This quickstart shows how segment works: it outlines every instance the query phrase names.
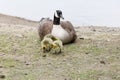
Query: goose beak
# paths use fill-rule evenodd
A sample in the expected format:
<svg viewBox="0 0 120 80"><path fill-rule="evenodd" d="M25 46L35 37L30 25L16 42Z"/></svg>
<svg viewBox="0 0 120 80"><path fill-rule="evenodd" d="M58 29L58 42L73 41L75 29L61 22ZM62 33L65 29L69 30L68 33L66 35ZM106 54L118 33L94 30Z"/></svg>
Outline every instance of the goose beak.
<svg viewBox="0 0 120 80"><path fill-rule="evenodd" d="M64 19L63 15L61 13L60 18Z"/></svg>

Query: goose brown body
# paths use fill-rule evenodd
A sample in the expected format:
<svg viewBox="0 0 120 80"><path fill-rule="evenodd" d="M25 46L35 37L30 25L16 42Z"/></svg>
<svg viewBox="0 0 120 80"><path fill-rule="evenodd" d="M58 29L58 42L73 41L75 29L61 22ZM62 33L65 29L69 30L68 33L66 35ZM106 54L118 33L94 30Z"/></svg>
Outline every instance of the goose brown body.
<svg viewBox="0 0 120 80"><path fill-rule="evenodd" d="M51 34L53 27L53 21L49 19L45 19L47 20L42 20L40 23L39 29L38 30L39 36L41 40L43 39L45 35L50 34ZM75 41L77 37L76 34L76 33L72 24L68 21L61 21L60 24L62 28L66 30L69 34L70 38L71 36L71 41L68 43L71 43ZM67 43L62 43L65 44Z"/></svg>
<svg viewBox="0 0 120 80"><path fill-rule="evenodd" d="M73 26L70 21L60 21L60 17L61 18L63 19L62 12L59 10L55 11L58 12L54 14L54 19L52 20L48 18L42 18L40 21L39 29L38 30L39 36L41 40L43 39L45 35L50 34L55 34L57 35L52 35L59 38L62 40L63 44L71 43L75 41L77 37L76 34L76 33ZM57 30L56 33L54 29L57 27L59 28L55 30ZM65 34L65 35L62 33L63 31Z"/></svg>

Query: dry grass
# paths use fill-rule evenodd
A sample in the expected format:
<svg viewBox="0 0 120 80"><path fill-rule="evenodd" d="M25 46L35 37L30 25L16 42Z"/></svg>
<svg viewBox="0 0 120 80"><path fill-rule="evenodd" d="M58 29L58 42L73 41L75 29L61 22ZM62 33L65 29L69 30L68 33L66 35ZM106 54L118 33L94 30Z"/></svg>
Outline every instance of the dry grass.
<svg viewBox="0 0 120 80"><path fill-rule="evenodd" d="M0 31L0 80L120 80L120 35L119 31L111 31L105 32L109 29L103 28L95 28L99 31L92 31L93 27L87 27L83 28L83 27L76 29L78 37L77 41L76 42L72 44L64 45L64 51L62 54L56 55L51 54L47 53L42 53L40 47L40 43L39 38L37 32L37 27L19 25L7 24L1 24ZM79 39L81 36L81 34L83 38ZM112 27L110 30L113 29ZM86 30L88 31L83 31Z"/></svg>

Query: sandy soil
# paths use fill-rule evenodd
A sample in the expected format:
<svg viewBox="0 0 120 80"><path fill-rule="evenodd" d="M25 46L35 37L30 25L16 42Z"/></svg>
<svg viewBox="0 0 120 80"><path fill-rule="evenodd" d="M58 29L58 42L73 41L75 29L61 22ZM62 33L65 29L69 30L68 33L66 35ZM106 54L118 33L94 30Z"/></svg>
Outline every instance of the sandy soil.
<svg viewBox="0 0 120 80"><path fill-rule="evenodd" d="M27 20L22 18L9 16L1 14L0 15L0 80L52 80L120 80L120 28L101 27L99 26L83 26L75 27L76 32L78 37L75 43L64 45L64 51L62 54L56 55L51 54L47 53L43 53L41 52L40 43L37 31L39 24L38 22Z"/></svg>

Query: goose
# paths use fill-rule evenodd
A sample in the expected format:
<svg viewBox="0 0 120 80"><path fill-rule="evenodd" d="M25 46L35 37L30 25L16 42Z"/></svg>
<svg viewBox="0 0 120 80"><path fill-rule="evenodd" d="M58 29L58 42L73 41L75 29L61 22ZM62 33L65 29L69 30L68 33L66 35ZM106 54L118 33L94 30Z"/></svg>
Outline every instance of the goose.
<svg viewBox="0 0 120 80"><path fill-rule="evenodd" d="M51 34L56 37L60 39L64 45L65 44L66 44L74 42L76 39L77 38L76 33L72 24L70 21L60 21L60 19L64 19L62 13L62 11L60 10L56 10L54 14L54 17L52 21L50 18L43 18L40 20L40 24L38 29L38 33L41 40L43 39L45 35L50 34Z"/></svg>

